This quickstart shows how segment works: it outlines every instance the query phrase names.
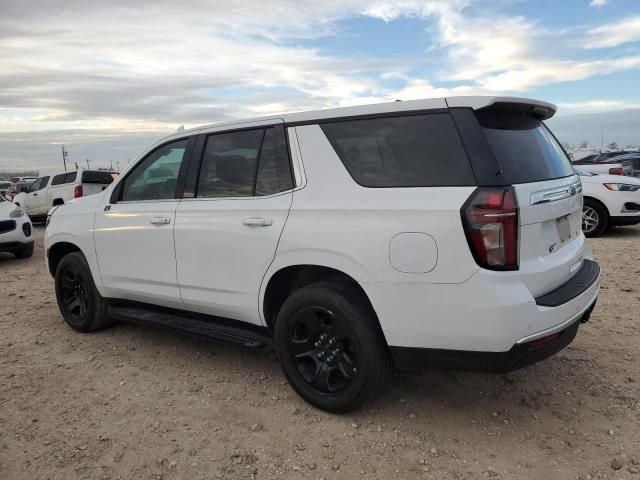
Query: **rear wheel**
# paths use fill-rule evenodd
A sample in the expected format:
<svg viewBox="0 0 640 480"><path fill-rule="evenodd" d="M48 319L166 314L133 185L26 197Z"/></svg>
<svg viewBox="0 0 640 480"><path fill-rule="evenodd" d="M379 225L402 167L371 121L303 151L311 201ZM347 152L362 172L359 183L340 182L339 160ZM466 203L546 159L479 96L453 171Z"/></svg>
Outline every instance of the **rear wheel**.
<svg viewBox="0 0 640 480"><path fill-rule="evenodd" d="M347 285L314 284L297 290L286 300L279 313L275 327L275 348L285 374L293 389L308 402L319 408L332 412L341 413L353 410L380 393L388 381L392 368L387 346L378 330L374 313L359 291Z"/></svg>
<svg viewBox="0 0 640 480"><path fill-rule="evenodd" d="M589 199L585 199L583 204L582 227L584 234L588 237L594 237L603 234L607 229L609 225L609 217L605 207L604 207L599 203Z"/></svg>
<svg viewBox="0 0 640 480"><path fill-rule="evenodd" d="M62 258L56 270L55 281L55 287L57 302L60 310L66 323L74 329L81 332L91 332L106 327L112 323L107 314L107 304L96 289L89 267L84 256L80 253L75 252L69 254Z"/></svg>

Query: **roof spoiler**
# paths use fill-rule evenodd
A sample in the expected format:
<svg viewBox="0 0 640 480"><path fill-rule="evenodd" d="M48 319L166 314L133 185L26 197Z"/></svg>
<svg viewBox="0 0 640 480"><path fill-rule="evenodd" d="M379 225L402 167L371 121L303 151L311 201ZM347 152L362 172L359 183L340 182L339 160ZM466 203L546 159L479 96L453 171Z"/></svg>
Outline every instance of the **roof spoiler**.
<svg viewBox="0 0 640 480"><path fill-rule="evenodd" d="M470 107L475 110L490 109L528 114L536 117L541 120L546 120L552 117L556 112L557 108L554 104L534 99L511 97L488 97L449 97L445 99L449 108L462 107Z"/></svg>

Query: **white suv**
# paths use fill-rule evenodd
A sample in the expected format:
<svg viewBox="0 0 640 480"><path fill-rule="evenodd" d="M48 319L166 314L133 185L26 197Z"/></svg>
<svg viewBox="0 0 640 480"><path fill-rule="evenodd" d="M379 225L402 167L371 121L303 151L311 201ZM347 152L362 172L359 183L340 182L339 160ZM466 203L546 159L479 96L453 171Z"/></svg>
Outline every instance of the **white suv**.
<svg viewBox="0 0 640 480"><path fill-rule="evenodd" d="M87 333L117 320L143 322L254 347L274 347L291 386L309 402L328 411L345 412L379 393L393 367L417 368L443 365L497 371L511 370L553 354L571 342L581 321L587 321L598 295L599 269L581 231L582 186L561 146L542 122L554 114L555 106L541 101L496 97L455 97L334 109L209 126L179 132L155 144L103 193L71 202L50 212L45 240L49 271L55 278L56 296L65 321L73 328Z"/></svg>
<svg viewBox="0 0 640 480"><path fill-rule="evenodd" d="M51 176L44 176L35 180L26 191L20 193L14 197L13 202L20 206L34 221L46 218L47 213L51 208L65 203L73 199L102 192L119 175L114 172L99 170L77 170L79 171L66 172Z"/></svg>

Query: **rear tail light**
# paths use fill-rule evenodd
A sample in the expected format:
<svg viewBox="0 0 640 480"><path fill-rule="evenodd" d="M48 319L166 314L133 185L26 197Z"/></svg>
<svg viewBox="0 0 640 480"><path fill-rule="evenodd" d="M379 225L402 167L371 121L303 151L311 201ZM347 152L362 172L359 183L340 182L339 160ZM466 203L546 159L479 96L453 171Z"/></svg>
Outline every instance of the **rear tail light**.
<svg viewBox="0 0 640 480"><path fill-rule="evenodd" d="M609 169L609 174L612 175L625 175L623 167L614 167Z"/></svg>
<svg viewBox="0 0 640 480"><path fill-rule="evenodd" d="M518 260L518 208L513 187L499 187L497 188L477 188L461 209L462 221L469 246L475 260L479 266L492 270L515 270L519 269Z"/></svg>
<svg viewBox="0 0 640 480"><path fill-rule="evenodd" d="M78 198L83 196L83 190L82 185L76 185L74 189L74 198Z"/></svg>

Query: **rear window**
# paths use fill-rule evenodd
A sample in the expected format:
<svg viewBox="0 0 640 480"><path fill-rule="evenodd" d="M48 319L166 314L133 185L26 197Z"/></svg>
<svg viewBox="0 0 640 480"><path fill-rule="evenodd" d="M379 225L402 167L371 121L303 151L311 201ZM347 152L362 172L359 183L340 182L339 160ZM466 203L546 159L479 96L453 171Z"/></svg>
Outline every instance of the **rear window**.
<svg viewBox="0 0 640 480"><path fill-rule="evenodd" d="M417 187L440 186L467 186L476 184L475 178L453 121L449 113L433 113L431 114L413 115L331 122L321 125L322 129L351 176L358 184L368 187Z"/></svg>
<svg viewBox="0 0 640 480"><path fill-rule="evenodd" d="M118 174L116 173L104 171L82 171L82 176L81 183L107 184L111 184Z"/></svg>
<svg viewBox="0 0 640 480"><path fill-rule="evenodd" d="M528 116L512 113L489 110L481 110L476 113L504 175L509 182L515 184L550 180L575 175L569 160L559 144L544 124L538 119Z"/></svg>

